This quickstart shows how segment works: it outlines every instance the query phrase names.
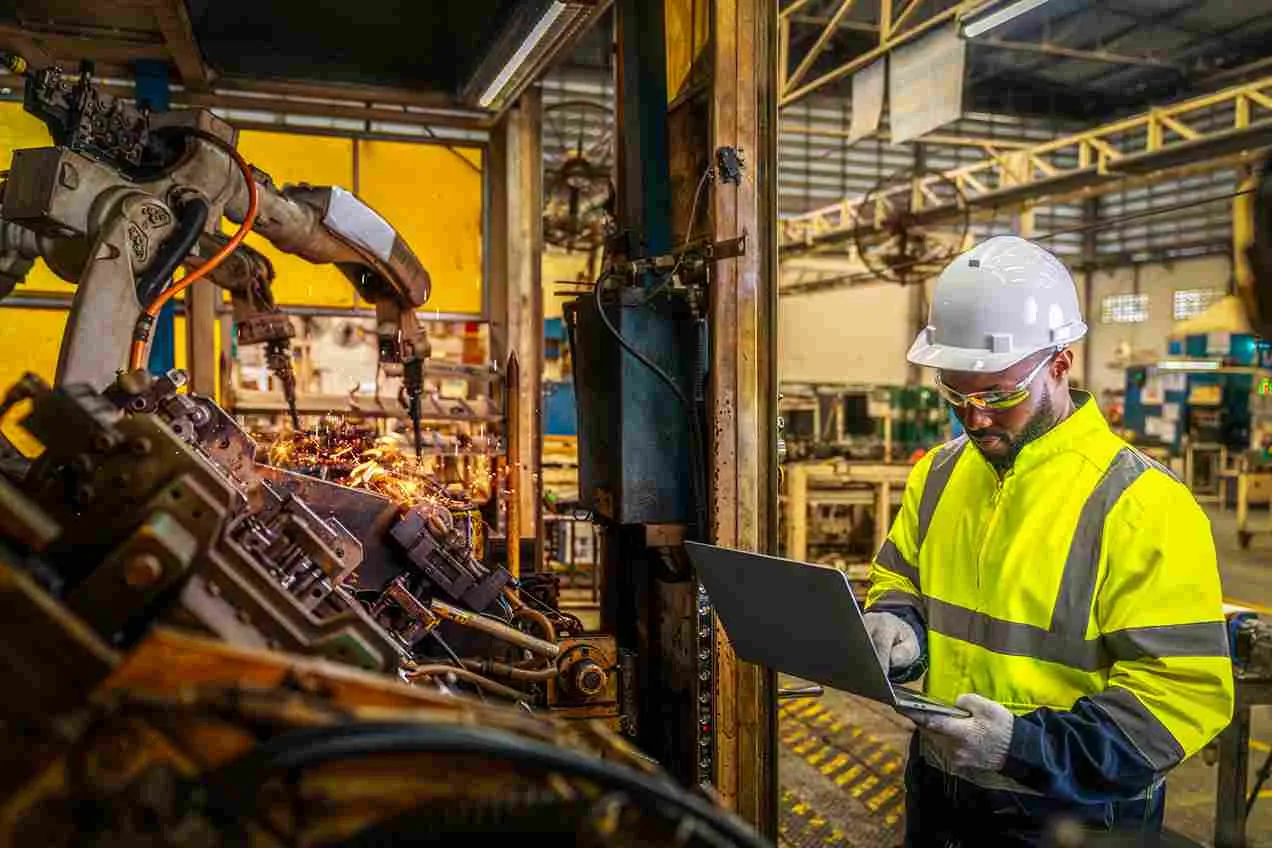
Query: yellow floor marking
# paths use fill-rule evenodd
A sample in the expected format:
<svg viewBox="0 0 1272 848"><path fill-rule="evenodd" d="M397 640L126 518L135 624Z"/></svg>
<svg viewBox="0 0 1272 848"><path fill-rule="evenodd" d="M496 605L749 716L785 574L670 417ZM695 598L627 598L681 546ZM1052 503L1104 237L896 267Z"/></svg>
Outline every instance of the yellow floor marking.
<svg viewBox="0 0 1272 848"><path fill-rule="evenodd" d="M831 754L831 749L827 747L823 747L818 750L804 759L809 765L816 766L820 764L824 759Z"/></svg>
<svg viewBox="0 0 1272 848"><path fill-rule="evenodd" d="M801 742L792 749L797 754L803 756L807 754L818 744L819 740L815 737L811 737Z"/></svg>
<svg viewBox="0 0 1272 848"><path fill-rule="evenodd" d="M837 734L843 730L843 724L837 721L836 721L827 728L829 732Z"/></svg>
<svg viewBox="0 0 1272 848"><path fill-rule="evenodd" d="M882 808L887 802L899 792L899 787L894 784L885 788L879 793L867 802L868 808L875 812Z"/></svg>
<svg viewBox="0 0 1272 848"><path fill-rule="evenodd" d="M845 834L844 832L836 828L824 839L824 844L835 844L843 841Z"/></svg>
<svg viewBox="0 0 1272 848"><path fill-rule="evenodd" d="M800 802L792 806L791 811L796 815L802 818L811 810L806 803Z"/></svg>
<svg viewBox="0 0 1272 848"><path fill-rule="evenodd" d="M814 702L814 703L808 705L803 709L799 711L798 715L803 718L807 718L818 715L826 710L825 706L823 704Z"/></svg>
<svg viewBox="0 0 1272 848"><path fill-rule="evenodd" d="M866 764L873 766L877 765L889 752L886 748L879 748L868 756L866 759Z"/></svg>
<svg viewBox="0 0 1272 848"><path fill-rule="evenodd" d="M890 827L895 825L899 820L899 816L896 814L889 814L885 819L885 824Z"/></svg>
<svg viewBox="0 0 1272 848"><path fill-rule="evenodd" d="M826 712L819 716L818 716L814 722L815 725L820 725L824 726L834 723L834 716L830 712Z"/></svg>
<svg viewBox="0 0 1272 848"><path fill-rule="evenodd" d="M892 759L883 764L879 769L886 775L890 775L899 769L901 765L900 760Z"/></svg>
<svg viewBox="0 0 1272 848"><path fill-rule="evenodd" d="M842 787L854 780L864 771L860 765L854 765L834 779L837 786Z"/></svg>
<svg viewBox="0 0 1272 848"><path fill-rule="evenodd" d="M1265 614L1272 614L1272 608L1262 605L1250 602L1232 598L1223 598L1224 602L1231 605L1243 607Z"/></svg>
<svg viewBox="0 0 1272 848"><path fill-rule="evenodd" d="M863 794L871 789L879 783L879 777L870 774L864 781L853 788L850 793L854 798L860 798Z"/></svg>
<svg viewBox="0 0 1272 848"><path fill-rule="evenodd" d="M808 827L812 830L816 830L823 827L828 823L825 819L815 815L809 822Z"/></svg>
<svg viewBox="0 0 1272 848"><path fill-rule="evenodd" d="M834 757L831 761L822 766L820 770L823 775L827 776L841 768L848 763L850 759L848 755L841 752Z"/></svg>
<svg viewBox="0 0 1272 848"><path fill-rule="evenodd" d="M799 726L787 729L783 733L781 738L784 743L790 744L795 742L808 736L808 729Z"/></svg>

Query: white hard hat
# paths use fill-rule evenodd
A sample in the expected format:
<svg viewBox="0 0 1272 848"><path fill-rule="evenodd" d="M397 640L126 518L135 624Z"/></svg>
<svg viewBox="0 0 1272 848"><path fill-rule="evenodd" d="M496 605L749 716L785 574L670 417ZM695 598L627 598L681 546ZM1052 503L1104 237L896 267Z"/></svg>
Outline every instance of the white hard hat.
<svg viewBox="0 0 1272 848"><path fill-rule="evenodd" d="M1062 347L1083 337L1088 329L1081 315L1075 284L1068 270L1054 255L1028 240L1013 236L995 236L953 259L937 279L927 325L917 336L906 357L913 364L946 370L993 373L1004 370L1040 350Z"/></svg>

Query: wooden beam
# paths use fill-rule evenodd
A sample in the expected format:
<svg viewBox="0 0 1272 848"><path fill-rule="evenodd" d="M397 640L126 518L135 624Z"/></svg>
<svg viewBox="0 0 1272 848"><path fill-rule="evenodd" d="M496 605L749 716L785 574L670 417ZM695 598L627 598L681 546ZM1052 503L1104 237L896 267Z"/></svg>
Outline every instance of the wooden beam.
<svg viewBox="0 0 1272 848"><path fill-rule="evenodd" d="M840 23L853 6L855 0L840 0L840 5L815 42L786 83L783 90L796 85L800 82L821 55L830 39L836 32Z"/></svg>
<svg viewBox="0 0 1272 848"><path fill-rule="evenodd" d="M12 23L0 23L0 39L26 39L49 57L59 58L88 59L96 62L115 63L126 63L141 59L169 60L168 48L157 40L91 37L24 28Z"/></svg>
<svg viewBox="0 0 1272 848"><path fill-rule="evenodd" d="M268 93L292 97L308 97L341 99L377 103L414 106L424 108L446 108L478 114L475 110L466 110L455 97L447 92L335 82L321 82L301 80L265 79L233 75L226 75L217 79L217 90L224 88L238 91Z"/></svg>
<svg viewBox="0 0 1272 848"><path fill-rule="evenodd" d="M184 0L154 0L153 15L185 86L197 89L204 88L212 81L212 74L204 62L195 38Z"/></svg>
<svg viewBox="0 0 1272 848"><path fill-rule="evenodd" d="M486 130L491 126L490 119L485 116L444 111L428 111L369 107L352 102L347 105L281 96L255 96L218 86L214 91L199 92L186 90L173 92L172 99L174 105L192 107L268 111L286 114L359 120L369 122L392 122L415 126ZM131 99L135 93L132 87L100 84L101 90L114 96ZM23 79L14 75L0 75L0 81L15 91L21 91L25 85Z"/></svg>
<svg viewBox="0 0 1272 848"><path fill-rule="evenodd" d="M713 240L747 237L743 255L716 263L709 291L710 361L708 398L709 540L721 545L756 551L774 551L776 379L772 370L776 270L775 265L776 105L776 0L712 0L713 58L709 151L729 147L746 152L741 184L715 183L710 194ZM761 831L775 836L774 677L769 671L739 660L717 621L715 641L715 785L725 804Z"/></svg>

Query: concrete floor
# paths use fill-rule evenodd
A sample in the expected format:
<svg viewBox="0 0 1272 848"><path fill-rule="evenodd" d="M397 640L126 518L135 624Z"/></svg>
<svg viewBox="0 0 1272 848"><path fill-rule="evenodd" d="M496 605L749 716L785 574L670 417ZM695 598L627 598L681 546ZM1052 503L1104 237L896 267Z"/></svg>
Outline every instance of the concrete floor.
<svg viewBox="0 0 1272 848"><path fill-rule="evenodd" d="M779 840L782 847L843 846L878 848L901 845L904 820L904 761L913 724L889 708L830 689L823 698L784 703L780 713L781 736L779 766L783 793ZM1235 513L1214 508L1210 511L1226 599L1260 607L1272 618L1272 533L1256 537L1247 551L1237 545ZM1169 777L1166 828L1198 845L1213 846L1214 810L1217 770L1197 756L1180 765ZM1249 848L1272 848L1272 785L1264 789L1247 825ZM1272 707L1254 708L1250 776L1272 751ZM1264 513L1257 518L1272 526ZM782 685L798 685L801 681L789 680Z"/></svg>

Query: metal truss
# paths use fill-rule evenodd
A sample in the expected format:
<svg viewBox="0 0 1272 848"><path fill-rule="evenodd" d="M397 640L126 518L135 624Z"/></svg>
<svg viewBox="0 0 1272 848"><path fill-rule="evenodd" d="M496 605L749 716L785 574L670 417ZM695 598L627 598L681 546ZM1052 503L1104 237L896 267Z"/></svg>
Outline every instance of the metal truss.
<svg viewBox="0 0 1272 848"><path fill-rule="evenodd" d="M965 205L986 210L1028 209L1042 200L1054 202L1092 196L1176 175L1205 171L1253 160L1272 142L1272 75L1244 84L1155 109L1098 127L1020 149L997 149L986 139L987 158L965 166L897 185L871 195L868 208L862 208L863 198L847 198L835 204L781 220L779 245L784 257L807 252L835 243L852 240L859 231L872 231L888 218L894 206L907 205L912 224L931 224L961 214ZM953 183L962 196L942 188Z"/></svg>
<svg viewBox="0 0 1272 848"><path fill-rule="evenodd" d="M782 6L779 12L779 77L780 107L786 107L870 64L891 51L942 24L961 17L975 10L994 5L1001 0L965 0L922 19L914 14L925 4L923 0L840 0L830 19L812 21L823 25L819 36L802 57L792 55L791 33L794 22L807 22L800 14L812 0L794 0ZM837 32L847 29L877 34L877 46L824 73L805 83L806 78ZM867 3L877 8L876 23L868 24L847 19L848 12ZM795 70L789 70L792 60L798 58Z"/></svg>

